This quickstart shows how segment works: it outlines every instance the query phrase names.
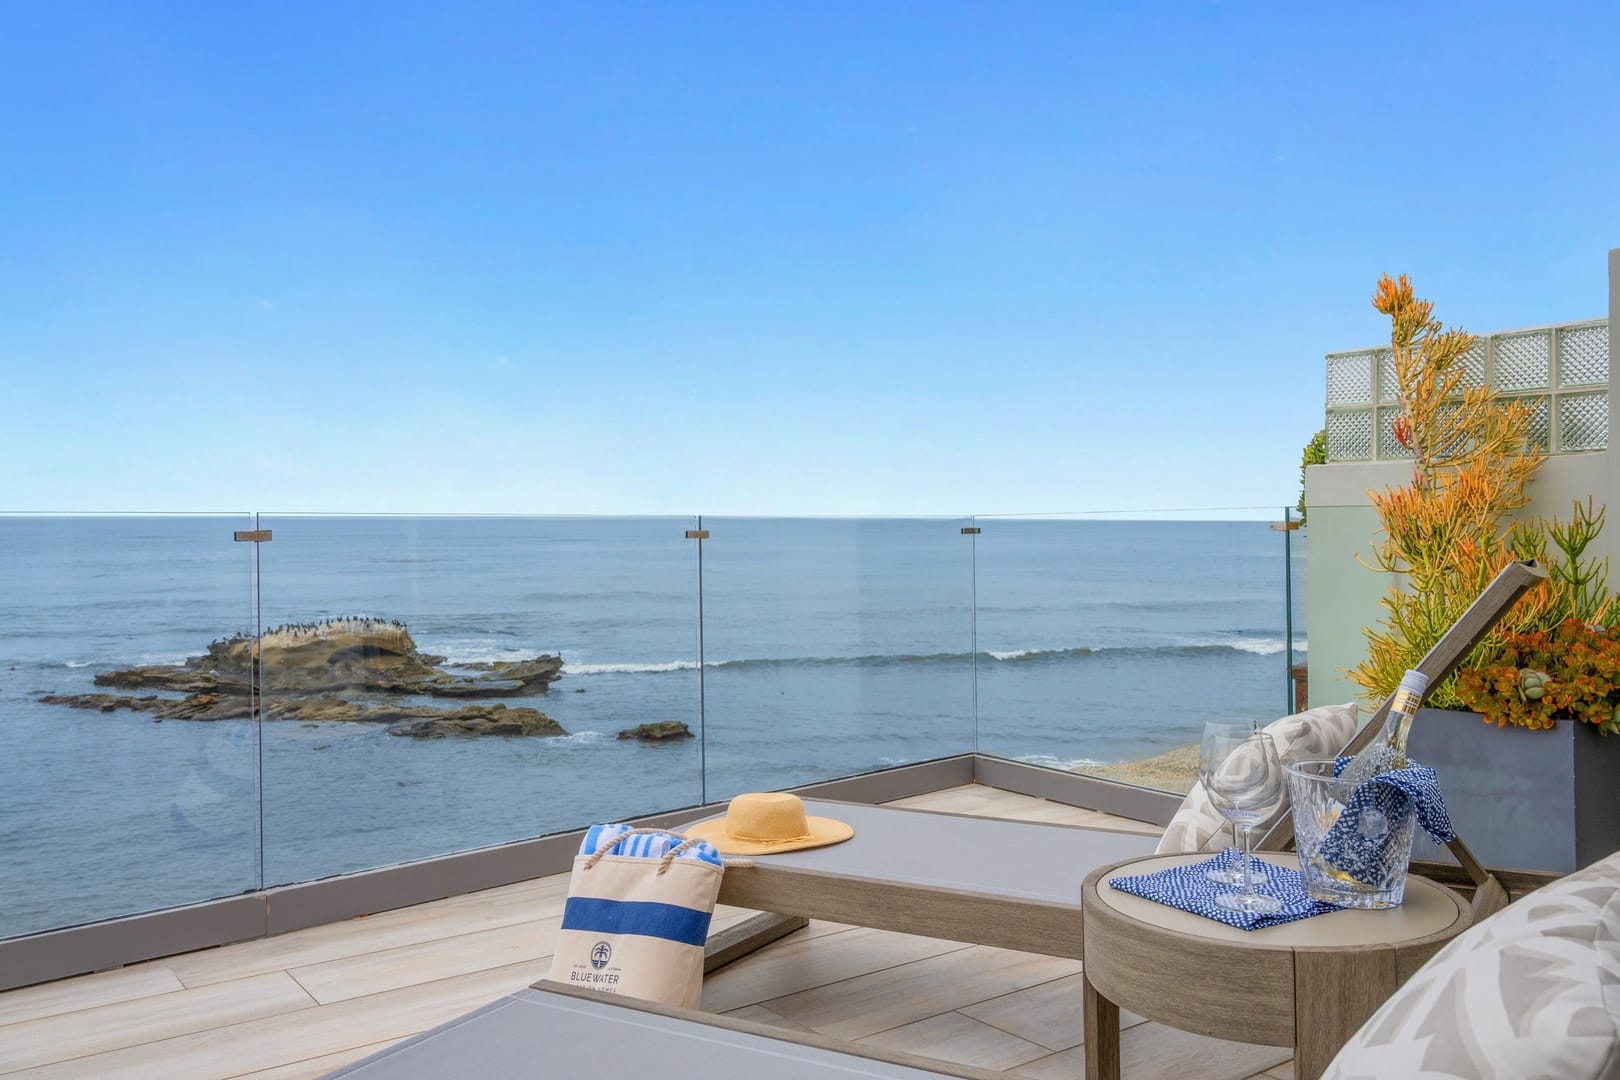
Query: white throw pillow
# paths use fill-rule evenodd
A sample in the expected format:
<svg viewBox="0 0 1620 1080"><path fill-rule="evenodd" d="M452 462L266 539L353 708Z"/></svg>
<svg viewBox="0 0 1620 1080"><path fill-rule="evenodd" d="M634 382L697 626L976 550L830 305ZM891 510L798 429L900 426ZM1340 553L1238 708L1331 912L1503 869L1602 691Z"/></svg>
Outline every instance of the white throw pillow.
<svg viewBox="0 0 1620 1080"><path fill-rule="evenodd" d="M1425 964L1350 1039L1326 1070L1323 1080L1402 1077L1417 1080L1464 1077L1612 1078L1620 1074L1620 857L1620 852L1520 899L1453 940Z"/></svg>
<svg viewBox="0 0 1620 1080"><path fill-rule="evenodd" d="M1261 729L1273 738L1280 758L1285 765L1296 761L1335 757L1355 734L1358 716L1358 704L1351 702L1343 705L1323 706L1279 719ZM1199 851L1217 851L1226 846L1230 835L1228 824L1215 808L1201 784L1195 784L1168 825L1156 849L1159 854Z"/></svg>

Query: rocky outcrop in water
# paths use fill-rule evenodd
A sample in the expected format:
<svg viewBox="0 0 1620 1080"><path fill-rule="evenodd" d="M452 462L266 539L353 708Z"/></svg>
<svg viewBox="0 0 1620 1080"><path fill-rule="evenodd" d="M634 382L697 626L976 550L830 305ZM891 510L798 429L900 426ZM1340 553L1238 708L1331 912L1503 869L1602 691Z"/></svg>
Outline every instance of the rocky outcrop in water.
<svg viewBox="0 0 1620 1080"><path fill-rule="evenodd" d="M651 723L644 723L635 728L618 731L617 738L621 740L635 740L654 743L686 740L694 736L686 723L668 720Z"/></svg>
<svg viewBox="0 0 1620 1080"><path fill-rule="evenodd" d="M235 637L211 643L204 654L175 665L147 665L98 674L93 681L98 687L178 693L184 697L103 693L41 696L42 702L107 712L125 709L154 714L154 719L215 720L251 717L250 682L255 660L261 664L262 715L269 720L334 721L388 724L390 733L424 739L456 735L559 735L567 733L539 709L471 701L454 709L388 700L411 697L473 699L524 697L543 694L560 675L563 662L558 655L466 666L474 675L444 670L444 658L420 653L403 623L359 617L279 627L258 639Z"/></svg>

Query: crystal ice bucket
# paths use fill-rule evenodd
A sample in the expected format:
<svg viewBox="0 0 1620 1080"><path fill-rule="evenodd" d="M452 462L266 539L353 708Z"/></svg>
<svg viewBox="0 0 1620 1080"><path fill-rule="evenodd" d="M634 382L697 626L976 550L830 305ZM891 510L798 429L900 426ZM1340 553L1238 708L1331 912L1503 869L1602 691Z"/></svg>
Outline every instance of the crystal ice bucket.
<svg viewBox="0 0 1620 1080"><path fill-rule="evenodd" d="M1324 841L1330 850L1338 850L1329 835L1344 810L1342 785L1334 776L1334 760L1305 760L1287 766L1297 853L1305 891L1312 898L1346 907L1368 909L1396 907L1401 903L1412 847L1415 811L1409 799L1404 802L1404 811L1389 815L1376 811L1363 811L1356 822L1361 851L1374 850L1376 857L1361 864L1355 877L1334 865L1324 853Z"/></svg>

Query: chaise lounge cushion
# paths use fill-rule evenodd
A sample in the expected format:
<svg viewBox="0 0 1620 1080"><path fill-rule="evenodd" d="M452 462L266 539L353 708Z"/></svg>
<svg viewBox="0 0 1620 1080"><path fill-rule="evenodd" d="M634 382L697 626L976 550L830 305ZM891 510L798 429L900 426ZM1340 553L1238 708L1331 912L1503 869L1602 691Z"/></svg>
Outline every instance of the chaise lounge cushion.
<svg viewBox="0 0 1620 1080"><path fill-rule="evenodd" d="M1273 738L1283 764L1307 759L1335 757L1355 734L1358 712L1356 702L1341 705L1323 706L1281 718L1262 729ZM1155 852L1159 854L1221 850L1228 843L1227 823L1214 806L1200 783L1192 789L1168 825Z"/></svg>
<svg viewBox="0 0 1620 1080"><path fill-rule="evenodd" d="M1427 1079L1486 1076L1583 1078L1620 1077L1620 857L1620 852L1520 899L1455 939L1423 966L1345 1045L1324 1074L1324 1080L1397 1077Z"/></svg>

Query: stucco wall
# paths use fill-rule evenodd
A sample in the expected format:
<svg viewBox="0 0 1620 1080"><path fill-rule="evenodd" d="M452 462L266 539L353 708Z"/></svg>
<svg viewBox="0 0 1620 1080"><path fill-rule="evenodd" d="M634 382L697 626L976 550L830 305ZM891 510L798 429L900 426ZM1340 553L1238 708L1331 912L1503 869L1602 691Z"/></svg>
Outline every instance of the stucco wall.
<svg viewBox="0 0 1620 1080"><path fill-rule="evenodd" d="M1309 696L1311 706L1348 701L1357 695L1357 689L1340 670L1357 665L1365 656L1362 627L1375 624L1382 614L1378 601L1391 584L1392 576L1368 570L1355 558L1358 553L1366 560L1381 523L1367 501L1367 491L1408 482L1411 470L1404 464L1345 464L1316 466L1307 470L1307 601ZM1614 498L1609 451L1548 458L1530 485L1531 503L1526 512L1568 518L1572 501L1592 495L1597 503L1615 506L1608 524L1591 551L1612 561L1611 584L1620 588L1620 499Z"/></svg>

